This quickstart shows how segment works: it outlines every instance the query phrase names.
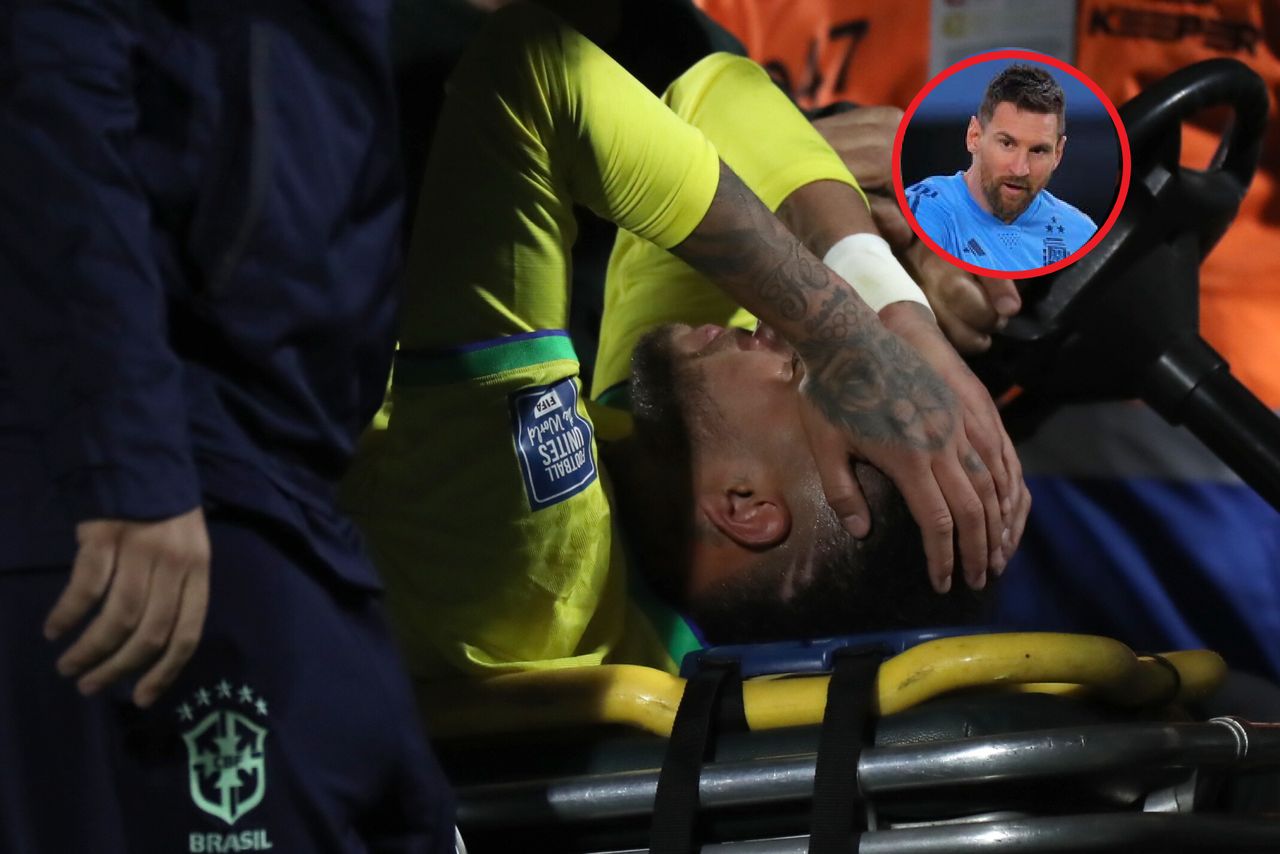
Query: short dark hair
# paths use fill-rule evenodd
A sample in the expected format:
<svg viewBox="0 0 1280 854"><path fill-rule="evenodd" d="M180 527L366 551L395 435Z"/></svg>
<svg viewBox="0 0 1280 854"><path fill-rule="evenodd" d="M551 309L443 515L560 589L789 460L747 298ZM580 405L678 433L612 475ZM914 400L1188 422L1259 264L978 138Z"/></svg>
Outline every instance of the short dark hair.
<svg viewBox="0 0 1280 854"><path fill-rule="evenodd" d="M998 104L1004 102L1012 103L1017 109L1032 112L1058 115L1059 136L1065 132L1065 93L1053 76L1041 68L1024 64L1013 64L996 75L989 83L980 106L978 116L983 127L990 121Z"/></svg>
<svg viewBox="0 0 1280 854"><path fill-rule="evenodd" d="M632 380L628 394L633 422L632 436L607 447L612 473L626 484L615 491L616 515L630 551L645 569L646 581L660 597L674 604L684 597L693 535L692 438L688 419L675 390L682 382L694 398L704 395L700 377L693 371L681 371L671 354L671 326L663 326L645 335L632 351Z"/></svg>
<svg viewBox="0 0 1280 854"><path fill-rule="evenodd" d="M847 533L827 506L822 509L828 517L825 532L818 539L812 580L785 599L780 594L780 572L764 560L747 574L725 582L683 605L711 644L734 644L835 636L856 633L974 624L986 617L994 573L984 591L974 591L958 580L947 595L937 594L930 585L920 532L899 492L880 472L858 463L855 470L871 507L874 521L870 535L860 540Z"/></svg>

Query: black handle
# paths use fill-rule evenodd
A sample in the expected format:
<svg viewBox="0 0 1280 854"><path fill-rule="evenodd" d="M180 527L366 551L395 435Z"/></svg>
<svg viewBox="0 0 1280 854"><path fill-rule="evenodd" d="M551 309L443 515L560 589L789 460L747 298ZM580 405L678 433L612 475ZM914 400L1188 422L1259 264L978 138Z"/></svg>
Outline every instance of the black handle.
<svg viewBox="0 0 1280 854"><path fill-rule="evenodd" d="M1232 375L1226 362L1200 338L1192 337L1181 340L1166 350L1147 370L1142 398L1172 424L1183 424L1272 506L1280 510L1280 419Z"/></svg>
<svg viewBox="0 0 1280 854"><path fill-rule="evenodd" d="M1204 61L1179 70L1153 84L1119 109L1135 160L1135 175L1140 166L1138 158L1148 152L1157 152L1164 141L1177 132L1181 123L1206 107L1225 104L1234 108L1234 122L1222 139L1210 170L1220 170L1232 176L1241 187L1248 187L1259 160L1268 111L1268 98L1265 84L1257 74L1237 60L1219 58Z"/></svg>

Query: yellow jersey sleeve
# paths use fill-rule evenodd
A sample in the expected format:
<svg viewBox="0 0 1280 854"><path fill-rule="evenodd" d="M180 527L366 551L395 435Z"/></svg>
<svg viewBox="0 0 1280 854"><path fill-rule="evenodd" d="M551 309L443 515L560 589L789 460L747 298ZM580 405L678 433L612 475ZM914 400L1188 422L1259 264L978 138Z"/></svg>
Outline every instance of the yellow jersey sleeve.
<svg viewBox="0 0 1280 854"><path fill-rule="evenodd" d="M861 190L843 162L811 124L753 61L728 54L715 54L700 61L673 82L662 98L675 114L706 134L729 167L774 211L794 190L817 180L836 180ZM710 323L751 327L756 319L700 274L668 252L625 232L619 232L608 266L604 309L592 394L595 399L630 379L630 355L639 339L650 329L667 322Z"/></svg>
<svg viewBox="0 0 1280 854"><path fill-rule="evenodd" d="M410 250L401 345L408 348L438 348L542 329L564 328L567 320L570 283L570 248L576 234L572 206L579 203L644 239L668 248L684 240L706 213L718 184L719 160L715 148L701 132L681 120L591 42L537 6L518 4L495 14L463 56L447 84L448 95L428 159Z"/></svg>

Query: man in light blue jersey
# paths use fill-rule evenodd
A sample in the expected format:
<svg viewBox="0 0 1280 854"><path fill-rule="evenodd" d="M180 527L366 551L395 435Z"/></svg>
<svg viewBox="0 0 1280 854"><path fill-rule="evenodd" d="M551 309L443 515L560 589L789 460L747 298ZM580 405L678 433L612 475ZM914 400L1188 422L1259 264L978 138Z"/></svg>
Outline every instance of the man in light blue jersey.
<svg viewBox="0 0 1280 854"><path fill-rule="evenodd" d="M1062 260L1083 246L1098 228L1089 217L1045 189L1065 150L1065 97L1062 89L1049 73L1032 65L1014 64L997 75L988 85L977 116L969 119L965 144L973 159L969 169L950 176L931 176L906 190L911 211L925 232L949 254L973 265L992 270L1017 271L1040 268Z"/></svg>

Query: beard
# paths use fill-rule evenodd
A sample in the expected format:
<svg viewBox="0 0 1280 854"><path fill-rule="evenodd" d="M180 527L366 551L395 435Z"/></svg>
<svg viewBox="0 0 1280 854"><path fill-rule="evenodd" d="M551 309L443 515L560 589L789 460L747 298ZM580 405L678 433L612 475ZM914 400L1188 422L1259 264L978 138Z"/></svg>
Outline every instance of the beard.
<svg viewBox="0 0 1280 854"><path fill-rule="evenodd" d="M633 351L631 363L632 371L629 394L632 413L637 422L649 424L664 424L683 420L679 383L672 347L673 325L664 325L653 330L642 337Z"/></svg>
<svg viewBox="0 0 1280 854"><path fill-rule="evenodd" d="M982 190L992 212L997 218L1006 223L1011 223L1027 209L1036 196L1043 188L1044 184L1035 184L1028 178L1021 178L1010 176L991 176L984 166L980 166L980 175ZM1006 185L1022 188L1024 192L1012 200L1005 197L1001 189Z"/></svg>
<svg viewBox="0 0 1280 854"><path fill-rule="evenodd" d="M678 440L686 445L695 445L717 440L725 436L727 429L723 416L710 399L704 377L691 365L677 359L673 350L674 323L656 328L648 333L637 343L632 355L630 394L631 411L637 432L664 436L663 443Z"/></svg>

